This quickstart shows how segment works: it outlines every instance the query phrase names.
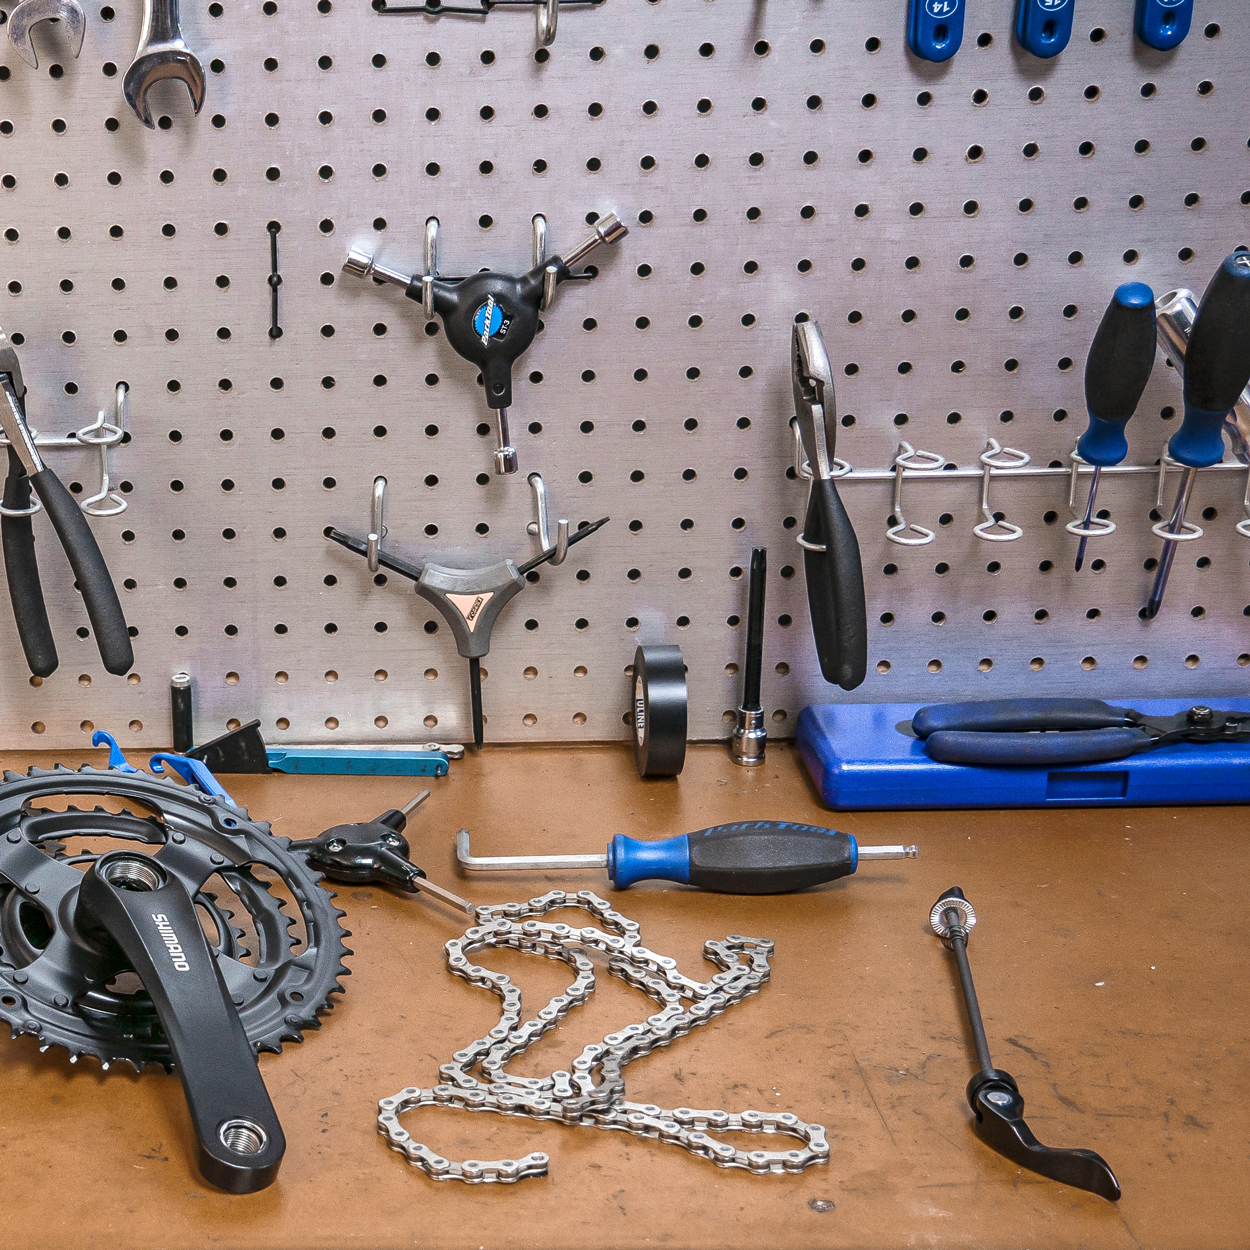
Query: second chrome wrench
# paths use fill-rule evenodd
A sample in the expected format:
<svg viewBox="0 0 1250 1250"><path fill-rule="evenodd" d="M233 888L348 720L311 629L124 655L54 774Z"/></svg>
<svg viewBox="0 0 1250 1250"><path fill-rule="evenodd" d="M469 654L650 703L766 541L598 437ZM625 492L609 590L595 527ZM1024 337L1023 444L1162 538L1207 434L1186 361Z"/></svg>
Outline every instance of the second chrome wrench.
<svg viewBox="0 0 1250 1250"><path fill-rule="evenodd" d="M135 56L123 79L123 93L128 104L139 119L150 129L155 129L147 94L154 84L165 79L180 79L187 85L195 114L201 111L205 95L205 77L201 62L185 43L180 26L178 0L145 0L143 29Z"/></svg>

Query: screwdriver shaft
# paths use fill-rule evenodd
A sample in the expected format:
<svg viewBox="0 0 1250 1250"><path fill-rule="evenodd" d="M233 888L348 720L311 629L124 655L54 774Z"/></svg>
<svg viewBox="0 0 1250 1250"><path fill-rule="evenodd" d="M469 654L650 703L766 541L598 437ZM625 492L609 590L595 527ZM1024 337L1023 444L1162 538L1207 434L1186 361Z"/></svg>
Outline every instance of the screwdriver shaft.
<svg viewBox="0 0 1250 1250"><path fill-rule="evenodd" d="M1149 599L1144 611L1145 619L1153 619L1160 609L1178 544L1176 540L1165 540ZM1176 534L1182 532L1190 499L1197 474L1196 469L1186 467L1169 525L1169 532Z"/></svg>
<svg viewBox="0 0 1250 1250"><path fill-rule="evenodd" d="M470 657L469 662L469 669L472 723L475 749L481 750L484 739L480 661L478 657Z"/></svg>
<svg viewBox="0 0 1250 1250"><path fill-rule="evenodd" d="M888 860L910 858L917 858L919 848L915 845L909 845L893 844L895 845L858 846L858 859L863 860Z"/></svg>
<svg viewBox="0 0 1250 1250"><path fill-rule="evenodd" d="M1088 530L1092 522L1101 473L1101 466L1095 466L1090 487L1087 505L1082 524L1083 529ZM1089 534L1081 534L1075 561L1075 571L1079 572L1082 569L1088 541Z"/></svg>

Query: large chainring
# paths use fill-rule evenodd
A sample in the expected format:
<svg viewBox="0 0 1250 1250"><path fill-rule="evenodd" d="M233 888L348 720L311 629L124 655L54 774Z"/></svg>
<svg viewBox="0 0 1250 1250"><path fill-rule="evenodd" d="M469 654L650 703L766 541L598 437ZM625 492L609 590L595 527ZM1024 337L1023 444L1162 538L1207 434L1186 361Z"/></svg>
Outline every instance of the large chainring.
<svg viewBox="0 0 1250 1250"><path fill-rule="evenodd" d="M87 1053L106 1066L124 1060L138 1069L151 1062L172 1070L174 1060L153 1005L142 987L127 993L117 982L115 964L105 968L95 947L74 929L74 905L83 867L99 856L90 850L71 855L64 844L71 838L108 838L148 845L163 868L184 884L206 922L202 926L253 1049L280 1052L284 1043L302 1041L304 1029L318 1027L346 975L343 915L320 884L321 876L289 849L290 839L272 836L268 823L250 820L245 810L166 778L86 766L74 771L59 765L51 770L32 768L24 775L5 770L0 788L0 1016L16 1036L33 1034L42 1048L64 1046L74 1060ZM72 807L75 796L108 796L143 808L144 814ZM216 874L247 912L250 933L232 922L243 919L207 885ZM283 882L302 921L303 939L290 933L295 920L265 877ZM40 800L66 797L72 806L62 812L38 806Z"/></svg>

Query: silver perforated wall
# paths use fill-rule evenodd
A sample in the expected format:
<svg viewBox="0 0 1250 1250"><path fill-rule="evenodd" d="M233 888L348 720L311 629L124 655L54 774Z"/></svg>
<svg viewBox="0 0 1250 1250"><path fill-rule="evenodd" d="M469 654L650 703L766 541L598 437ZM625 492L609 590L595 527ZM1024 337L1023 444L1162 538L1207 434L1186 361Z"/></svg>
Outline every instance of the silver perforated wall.
<svg viewBox="0 0 1250 1250"><path fill-rule="evenodd" d="M1203 472L1192 512L1206 533L1181 549L1162 616L1142 622L1156 482L1149 472L1106 477L1100 501L1119 526L1075 575L1064 475L995 476L990 503L1024 531L1015 543L978 541L979 479L946 471L903 483L906 518L936 532L927 547L890 544L891 464L901 439L969 470L992 438L1061 469L1081 429L1084 354L1113 287L1126 279L1201 291L1223 254L1250 240L1250 129L1245 90L1250 12L1235 0L1203 0L1186 43L1165 55L1134 42L1131 0L1080 0L1069 49L1042 63L1014 46L1008 4L971 6L962 51L942 67L907 54L903 5L856 0L618 0L564 10L549 59L536 61L532 13L503 9L484 19L376 16L362 0L185 1L186 37L208 68L208 101L196 119L179 84L158 89L154 133L127 111L119 86L139 32L136 5L102 10L91 0L82 59L68 60L56 29L37 30L37 72L3 45L0 325L20 343L32 421L47 434L83 427L128 383L130 439L109 454L126 513L93 521L136 631L136 672L127 680L104 675L47 520L36 526L62 666L40 686L29 684L6 607L0 615L0 745L75 747L96 726L144 747L169 741L167 678L183 667L195 675L199 740L256 714L270 743L452 741L467 735L467 682L447 629L399 578L377 587L361 561L322 539L330 524L364 535L373 477L386 475L389 545L409 558L480 564L535 555L527 471L544 474L557 516L613 520L506 608L484 667L489 740L600 740L625 736L629 664L637 641L679 642L689 665L692 737L717 737L736 698L750 547L768 545L770 570L764 692L770 732L787 735L805 702L1030 693L1214 696L1244 690L1250 650L1250 541L1238 535L1244 473ZM359 242L395 268L420 269L424 219L440 218L442 273L528 269L532 215L546 214L556 252L581 240L587 219L613 209L631 234L596 260L598 280L565 286L515 378L519 475L495 478L476 378L400 292L340 276L348 246ZM871 625L869 677L851 697L825 687L814 664L796 526L807 490L791 469L789 337L797 313L819 318L838 374L839 452L858 472L841 485L863 547ZM1178 421L1179 381L1160 361L1130 433L1130 463L1150 466ZM280 221L281 339L269 339L269 221ZM49 450L65 480L96 490L97 452Z"/></svg>

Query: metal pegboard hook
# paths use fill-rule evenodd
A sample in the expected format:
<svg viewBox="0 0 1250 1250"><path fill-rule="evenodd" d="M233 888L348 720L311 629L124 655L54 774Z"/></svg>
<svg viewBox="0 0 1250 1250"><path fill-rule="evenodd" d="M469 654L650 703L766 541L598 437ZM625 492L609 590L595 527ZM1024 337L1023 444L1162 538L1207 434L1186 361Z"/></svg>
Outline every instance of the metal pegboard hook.
<svg viewBox="0 0 1250 1250"><path fill-rule="evenodd" d="M422 287L422 309L427 320L432 320L435 315L433 300L433 280L437 275L439 218L432 216L426 219L424 237Z"/></svg>
<svg viewBox="0 0 1250 1250"><path fill-rule="evenodd" d="M1238 522L1235 528L1239 535L1250 538L1250 469L1246 476L1246 483L1243 495L1243 511L1245 515L1244 519Z"/></svg>
<svg viewBox="0 0 1250 1250"><path fill-rule="evenodd" d="M906 522L902 509L902 483L905 470L926 473L941 469L946 459L940 454L915 449L905 441L901 441L894 461L893 514L895 523L886 530L886 539L899 545L918 546L931 544L935 538L934 532L924 527Z"/></svg>
<svg viewBox="0 0 1250 1250"><path fill-rule="evenodd" d="M553 43L557 32L560 0L540 0L537 10L537 36L540 47L548 47Z"/></svg>
<svg viewBox="0 0 1250 1250"><path fill-rule="evenodd" d="M1152 526L1152 533L1166 541L1191 541L1202 537L1204 533L1203 528L1188 520L1183 521L1181 531L1173 533L1169 528L1171 521L1170 516ZM1163 509L1166 495L1166 474L1169 468L1184 468L1178 462L1172 459L1168 453L1168 442L1165 442L1159 460L1156 499L1156 509Z"/></svg>
<svg viewBox="0 0 1250 1250"><path fill-rule="evenodd" d="M810 482L813 477L810 465L805 456L802 441L801 431L796 418L791 417L790 424L793 440L793 467L796 478ZM836 457L831 462L831 477L837 479L845 476L852 471L851 463Z"/></svg>
<svg viewBox="0 0 1250 1250"><path fill-rule="evenodd" d="M1003 446L994 438L988 438L985 451L978 457L983 467L980 506L984 520L972 529L977 538L987 541L1014 541L1023 535L1023 529L997 517L989 505L989 492L991 477L995 470L1007 470L1023 468L1029 464L1031 457L1023 451Z"/></svg>
<svg viewBox="0 0 1250 1250"><path fill-rule="evenodd" d="M1075 447L1069 455L1071 466L1069 477L1069 488L1068 505L1070 513L1074 519L1065 526L1066 531L1078 537L1103 536L1113 534L1117 528L1115 523L1108 520L1091 517L1088 527L1084 523L1085 510L1076 503L1079 467L1089 463L1079 455Z"/></svg>
<svg viewBox="0 0 1250 1250"><path fill-rule="evenodd" d="M554 566L563 563L567 553L568 543L569 521L561 517L557 522L557 537L555 543L551 542L547 509L547 495L545 483L539 472L531 472L527 479L534 496L535 519L527 524L527 534L538 537L540 549L546 551L554 546L555 552L550 561Z"/></svg>
<svg viewBox="0 0 1250 1250"><path fill-rule="evenodd" d="M80 501L81 510L89 516L104 517L118 515L127 509L128 501L110 489L109 448L123 439L128 415L128 385L120 381L115 388L113 422L107 421L105 410L101 409L95 422L76 431L75 436L80 443L97 447L99 453L101 485L96 493Z"/></svg>
<svg viewBox="0 0 1250 1250"><path fill-rule="evenodd" d="M558 283L559 271L556 265L547 263L548 225L546 217L540 213L534 215L532 220L533 228L533 268L544 267L543 286L540 308L545 309L551 306L554 300Z"/></svg>
<svg viewBox="0 0 1250 1250"><path fill-rule="evenodd" d="M387 481L384 476L377 476L373 481L370 511L370 528L367 537L367 566L370 572L376 573L379 568L378 554L381 541L386 537L387 532L384 522L384 500Z"/></svg>

